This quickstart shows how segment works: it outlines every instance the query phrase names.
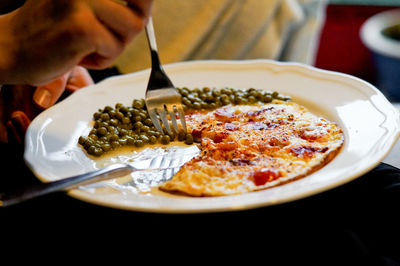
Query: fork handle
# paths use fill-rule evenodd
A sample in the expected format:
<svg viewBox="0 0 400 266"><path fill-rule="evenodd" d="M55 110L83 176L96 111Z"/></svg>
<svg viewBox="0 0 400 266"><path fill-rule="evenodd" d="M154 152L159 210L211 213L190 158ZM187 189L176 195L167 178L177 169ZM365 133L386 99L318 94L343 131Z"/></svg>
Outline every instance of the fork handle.
<svg viewBox="0 0 400 266"><path fill-rule="evenodd" d="M8 206L23 202L23 201L54 192L75 188L80 185L86 185L92 183L106 180L121 177L126 175L136 170L132 166L125 164L114 164L92 172L79 175L51 182L44 183L37 185L26 187L14 192L9 193L0 195L0 206Z"/></svg>
<svg viewBox="0 0 400 266"><path fill-rule="evenodd" d="M152 19L150 16L148 22L145 28L147 38L151 52L151 59L152 63L151 78L152 82L149 82L147 90L156 90L162 88L175 87L171 81L166 74L163 69L159 57L157 47L155 35Z"/></svg>
<svg viewBox="0 0 400 266"><path fill-rule="evenodd" d="M153 24L152 17L150 16L147 24L145 28L146 33L149 45L152 51L158 51L155 37L155 34Z"/></svg>

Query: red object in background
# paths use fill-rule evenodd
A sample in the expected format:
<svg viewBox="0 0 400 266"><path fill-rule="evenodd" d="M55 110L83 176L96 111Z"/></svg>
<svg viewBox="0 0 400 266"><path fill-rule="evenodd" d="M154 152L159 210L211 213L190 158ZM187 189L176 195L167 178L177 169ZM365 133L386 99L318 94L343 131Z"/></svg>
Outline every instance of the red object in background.
<svg viewBox="0 0 400 266"><path fill-rule="evenodd" d="M319 68L341 72L356 76L372 83L374 82L374 73L370 53L363 44L360 38L360 29L363 23L370 17L378 13L395 8L392 6L374 6L352 5L332 5L327 5L326 14L326 20L321 33L315 64L315 66Z"/></svg>

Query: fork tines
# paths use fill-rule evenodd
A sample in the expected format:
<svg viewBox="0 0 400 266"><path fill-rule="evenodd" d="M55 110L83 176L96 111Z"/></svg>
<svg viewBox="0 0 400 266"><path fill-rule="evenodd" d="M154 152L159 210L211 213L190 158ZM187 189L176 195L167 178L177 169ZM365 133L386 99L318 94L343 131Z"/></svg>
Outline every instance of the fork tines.
<svg viewBox="0 0 400 266"><path fill-rule="evenodd" d="M163 88L161 89L147 91L146 96L146 104L149 115L153 123L158 130L162 133L164 133L164 130L160 122L160 118L164 127L168 134L173 135L175 131L175 133L179 133L179 128L178 123L176 118L179 117L183 131L187 133L185 118L183 108L181 102L181 96L178 91L174 88ZM171 128L169 121L171 121L172 129Z"/></svg>

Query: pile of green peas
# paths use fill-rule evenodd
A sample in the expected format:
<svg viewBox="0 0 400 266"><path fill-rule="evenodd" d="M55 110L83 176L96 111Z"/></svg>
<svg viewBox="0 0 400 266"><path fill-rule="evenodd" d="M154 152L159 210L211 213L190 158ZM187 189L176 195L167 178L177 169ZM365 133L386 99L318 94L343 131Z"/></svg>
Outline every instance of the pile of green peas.
<svg viewBox="0 0 400 266"><path fill-rule="evenodd" d="M276 99L284 101L289 101L290 97L281 95L277 91L272 92L259 89L251 88L244 90L235 88L211 89L208 86L201 89L197 88L193 90L183 87L185 88L178 88L179 93L182 95L182 103L185 110L192 109L198 110L203 109L215 109L225 105L237 105L258 104L269 103Z"/></svg>
<svg viewBox="0 0 400 266"><path fill-rule="evenodd" d="M130 106L125 106L118 102L115 107L107 106L99 110L93 114L94 125L87 137L81 136L78 141L89 155L100 156L109 151L128 145L138 147L142 147L146 145L160 143L166 145L175 140L182 141L189 145L193 144L194 139L190 133L186 134L182 131L175 135L169 135L160 133L153 124L148 114L144 99L135 99ZM201 89L197 88L193 90L186 88L178 88L179 93L182 95L182 103L184 110L215 109L225 105L250 104L270 103L274 99L285 101L290 101L289 97L283 96L276 92L270 92L258 89L251 88L246 90L232 88L212 89L205 87Z"/></svg>

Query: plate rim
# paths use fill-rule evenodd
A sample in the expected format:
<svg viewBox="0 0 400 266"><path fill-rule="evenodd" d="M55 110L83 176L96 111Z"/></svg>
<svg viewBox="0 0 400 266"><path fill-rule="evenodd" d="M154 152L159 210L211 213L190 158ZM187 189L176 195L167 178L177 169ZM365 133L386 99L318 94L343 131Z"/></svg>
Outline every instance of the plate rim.
<svg viewBox="0 0 400 266"><path fill-rule="evenodd" d="M151 208L111 202L105 202L94 197L89 196L86 192L78 189L67 191L68 195L86 202L103 206L133 211L161 213L192 213L215 212L229 211L243 209L249 209L284 203L308 197L331 189L340 186L353 180L361 176L372 169L382 161L384 157L388 154L395 144L400 135L400 120L397 109L393 107L393 111L397 113L397 131L392 133L392 141L391 145L386 145L386 151L380 155L381 159L375 161L367 167L354 173L346 179L341 179L342 182L338 182L325 186L321 187L317 190L309 191L300 195L299 194L281 199L277 203L263 202L254 202L245 206L212 207L199 209L200 208ZM329 70L320 69L313 66L295 62L282 62L266 59L255 59L251 60L198 60L182 62L178 62L164 65L166 72L172 72L180 70L189 71L203 67L213 67L217 66L224 69L235 68L246 65L256 67L272 67L278 72L285 71L287 67L292 67L296 69L301 69L302 73L307 72L311 75L317 73L320 75L328 75L359 83L371 90L368 95L378 95L378 98L386 100L385 104L390 103L382 93L375 87L371 84L359 78L347 74ZM89 86L90 87L104 86L106 84L118 80L137 78L143 78L146 74L150 72L150 69L145 69L137 72L109 77L96 84ZM34 167L29 161L27 149L30 147L25 146L24 158L25 162L38 179L44 182L48 181L36 172ZM73 94L69 97L79 97L79 91ZM68 98L58 104L68 104ZM360 90L365 93L364 89Z"/></svg>

